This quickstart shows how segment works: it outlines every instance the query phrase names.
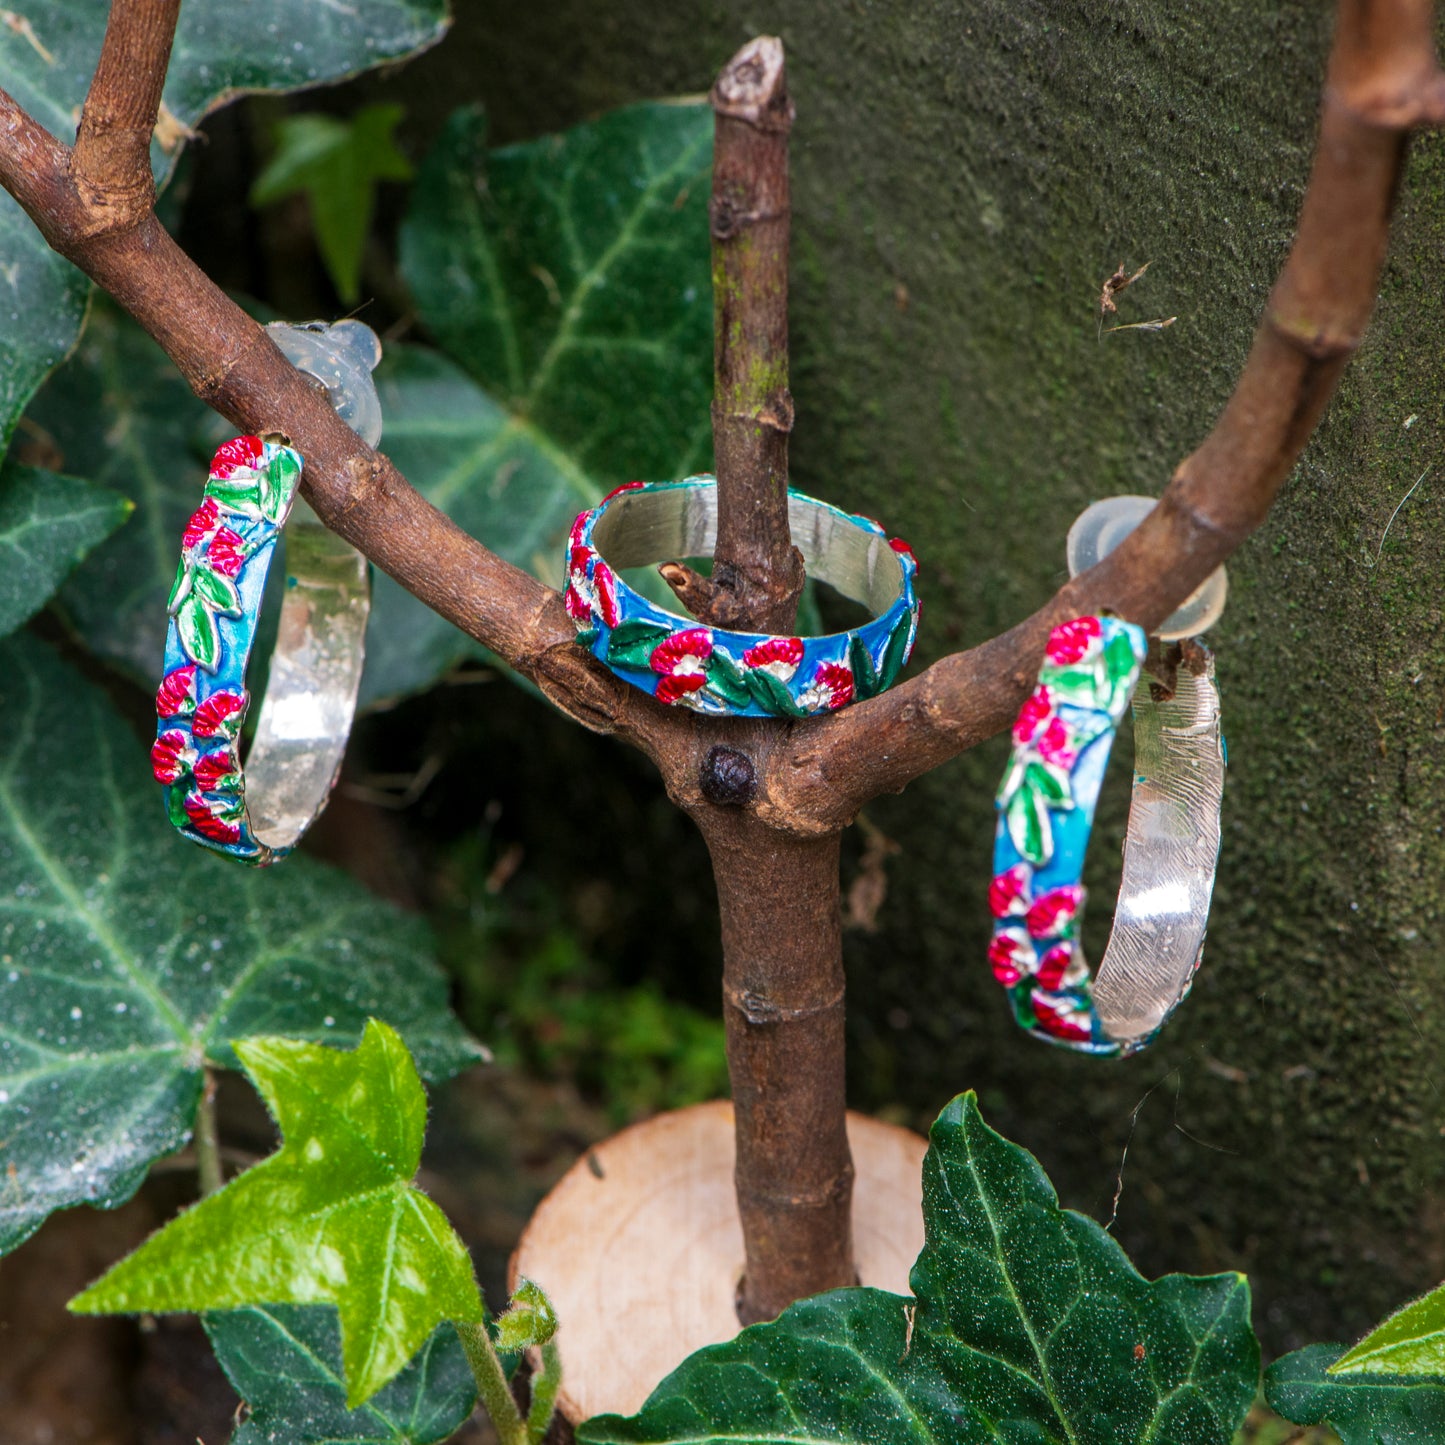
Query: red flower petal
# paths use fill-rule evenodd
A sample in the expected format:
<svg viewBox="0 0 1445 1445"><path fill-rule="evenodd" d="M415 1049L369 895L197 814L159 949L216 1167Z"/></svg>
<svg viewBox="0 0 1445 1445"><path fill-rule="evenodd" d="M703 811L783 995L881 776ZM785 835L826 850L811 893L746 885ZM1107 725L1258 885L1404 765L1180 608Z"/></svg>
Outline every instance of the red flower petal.
<svg viewBox="0 0 1445 1445"><path fill-rule="evenodd" d="M852 701L854 694L854 681L852 671L845 663L822 663L814 675L813 687L827 689L828 695L826 706L835 711Z"/></svg>
<svg viewBox="0 0 1445 1445"><path fill-rule="evenodd" d="M192 722L193 732L201 737L211 737L219 735L233 735L239 726L248 702L247 694L225 691L214 693L196 707Z"/></svg>
<svg viewBox="0 0 1445 1445"><path fill-rule="evenodd" d="M1101 624L1097 617L1081 617L1064 623L1054 629L1050 636L1046 649L1047 656L1050 662L1061 665L1069 665L1082 660L1092 647L1101 637Z"/></svg>
<svg viewBox="0 0 1445 1445"><path fill-rule="evenodd" d="M917 571L918 567L917 559L911 547L902 538L893 538L889 540L889 547L901 556L905 556L912 560Z"/></svg>
<svg viewBox="0 0 1445 1445"><path fill-rule="evenodd" d="M153 774L157 782L163 784L174 784L188 769L189 738L185 732L180 730L167 730L158 736L151 750L151 758Z"/></svg>
<svg viewBox="0 0 1445 1445"><path fill-rule="evenodd" d="M656 672L666 675L673 674L685 659L693 659L700 663L711 656L713 649L712 633L706 628L696 627L677 632L664 639L653 649L649 659L651 668Z"/></svg>
<svg viewBox="0 0 1445 1445"><path fill-rule="evenodd" d="M660 680L655 695L658 701L667 704L675 704L683 697L702 688L706 682L702 673L683 673L663 676Z"/></svg>
<svg viewBox="0 0 1445 1445"><path fill-rule="evenodd" d="M218 505L213 498L206 498L201 505L192 515L187 524L183 534L182 544L184 549L188 550L196 546L208 535L215 530L218 524Z"/></svg>
<svg viewBox="0 0 1445 1445"><path fill-rule="evenodd" d="M238 843L242 834L239 823L215 816L203 799L193 793L185 798L184 807L192 827L203 836L214 841L230 844Z"/></svg>
<svg viewBox="0 0 1445 1445"><path fill-rule="evenodd" d="M990 910L994 917L999 918L1023 912L1027 906L1031 871L1026 863L1013 866L993 878L989 886L988 899Z"/></svg>
<svg viewBox="0 0 1445 1445"><path fill-rule="evenodd" d="M1029 934L1037 940L1058 935L1073 922L1083 902L1085 890L1077 885L1067 885L1045 892L1029 907L1026 917L1026 924Z"/></svg>
<svg viewBox="0 0 1445 1445"><path fill-rule="evenodd" d="M1012 737L1016 744L1025 745L1033 741L1052 714L1052 697L1047 687L1040 685L1021 707L1013 729Z"/></svg>
<svg viewBox="0 0 1445 1445"><path fill-rule="evenodd" d="M220 575L230 578L235 577L246 560L243 539L228 527L221 527L211 541L207 556L211 568Z"/></svg>
<svg viewBox="0 0 1445 1445"><path fill-rule="evenodd" d="M583 532L586 525L594 514L589 510L578 514L571 527L569 534L569 548L574 548L583 545Z"/></svg>
<svg viewBox="0 0 1445 1445"><path fill-rule="evenodd" d="M1088 1042L1092 1036L1092 1028L1088 1012L1067 1001L1055 1001L1042 992L1035 991L1030 1000L1035 1019L1042 1030L1052 1037L1071 1042Z"/></svg>
<svg viewBox="0 0 1445 1445"><path fill-rule="evenodd" d="M1074 962L1075 954L1073 945L1069 943L1062 943L1054 946L1045 953L1040 961L1036 977L1040 988L1053 992L1060 987L1066 974Z"/></svg>
<svg viewBox="0 0 1445 1445"><path fill-rule="evenodd" d="M589 621L591 617L591 609L587 601L570 581L564 592L564 603L568 614L575 622L584 623Z"/></svg>
<svg viewBox="0 0 1445 1445"><path fill-rule="evenodd" d="M766 667L770 664L781 664L796 668L803 658L804 645L801 639L796 637L772 637L746 649L743 654L743 660L746 666L754 668Z"/></svg>
<svg viewBox="0 0 1445 1445"><path fill-rule="evenodd" d="M1003 987L1012 987L1032 971L1035 961L1033 946L1016 930L1007 929L995 934L989 944L988 957L995 978Z"/></svg>
<svg viewBox="0 0 1445 1445"><path fill-rule="evenodd" d="M157 716L161 718L177 716L189 712L194 701L196 665L187 665L173 671L165 676L157 692L156 705Z"/></svg>
<svg viewBox="0 0 1445 1445"><path fill-rule="evenodd" d="M618 601L616 580L610 568L599 559L594 567L593 578L598 608L607 627L614 628L621 622L621 613Z"/></svg>
<svg viewBox="0 0 1445 1445"><path fill-rule="evenodd" d="M263 444L259 438L254 436L241 436L225 443L215 452L210 469L210 475L220 479L228 479L237 468L254 469L264 450Z"/></svg>
<svg viewBox="0 0 1445 1445"><path fill-rule="evenodd" d="M1072 735L1061 719L1056 716L1049 723L1036 745L1041 756L1048 762L1065 769L1071 768L1078 755Z"/></svg>
<svg viewBox="0 0 1445 1445"><path fill-rule="evenodd" d="M204 754L196 762L192 771L198 788L202 793L218 790L238 772L236 760L230 748Z"/></svg>
<svg viewBox="0 0 1445 1445"><path fill-rule="evenodd" d="M569 548L568 561L568 573L579 581L585 578L587 566L595 554L594 550L588 546L578 545L573 545Z"/></svg>
<svg viewBox="0 0 1445 1445"><path fill-rule="evenodd" d="M644 487L646 483L639 480L633 480L620 485L608 492L600 505L604 505L620 494Z"/></svg>

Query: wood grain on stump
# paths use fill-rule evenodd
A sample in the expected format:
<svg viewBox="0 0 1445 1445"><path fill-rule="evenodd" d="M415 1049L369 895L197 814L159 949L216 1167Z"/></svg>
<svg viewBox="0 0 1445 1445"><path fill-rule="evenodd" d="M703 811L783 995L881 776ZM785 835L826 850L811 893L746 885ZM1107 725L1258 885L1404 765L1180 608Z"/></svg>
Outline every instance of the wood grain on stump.
<svg viewBox="0 0 1445 1445"><path fill-rule="evenodd" d="M671 1112L636 1125L594 1147L576 1163L538 1207L511 1260L510 1284L528 1277L546 1290L561 1321L557 1342L564 1366L560 1410L572 1424L599 1413L634 1413L662 1378L698 1348L730 1339L740 1330L735 1302L744 1258L733 1183L734 1131L732 1104L720 1101ZM908 1130L849 1113L846 1127L856 1170L852 1225L860 1282L906 1295L909 1271L922 1246L921 1169L927 1141Z"/></svg>

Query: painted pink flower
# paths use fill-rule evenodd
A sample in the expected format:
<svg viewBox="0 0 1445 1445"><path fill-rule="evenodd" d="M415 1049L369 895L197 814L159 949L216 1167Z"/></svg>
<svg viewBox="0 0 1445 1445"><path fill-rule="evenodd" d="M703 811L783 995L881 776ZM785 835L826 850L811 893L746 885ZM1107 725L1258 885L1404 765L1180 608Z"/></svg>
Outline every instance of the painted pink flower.
<svg viewBox="0 0 1445 1445"><path fill-rule="evenodd" d="M665 676L690 675L702 677L706 660L711 657L713 646L712 634L707 628L697 627L680 631L665 638L652 650L649 661L652 669Z"/></svg>
<svg viewBox="0 0 1445 1445"><path fill-rule="evenodd" d="M1065 770L1071 768L1077 756L1073 735L1061 719L1055 716L1048 724L1035 744L1040 755L1045 761Z"/></svg>
<svg viewBox="0 0 1445 1445"><path fill-rule="evenodd" d="M226 577L234 578L246 561L243 539L229 527L220 527L212 537L207 555L207 560L212 570Z"/></svg>
<svg viewBox="0 0 1445 1445"><path fill-rule="evenodd" d="M1009 928L998 931L989 942L988 955L995 979L1004 987L1011 987L1033 971L1036 962L1034 949L1029 939L1021 930Z"/></svg>
<svg viewBox="0 0 1445 1445"><path fill-rule="evenodd" d="M641 488L646 485L643 481L635 480L617 486L607 493L603 500L601 506L605 504L622 493Z"/></svg>
<svg viewBox="0 0 1445 1445"><path fill-rule="evenodd" d="M1066 885L1045 892L1029 906L1026 916L1026 926L1032 938L1041 939L1059 936L1073 924L1084 899L1084 889L1078 885Z"/></svg>
<svg viewBox="0 0 1445 1445"><path fill-rule="evenodd" d="M1053 701L1051 693L1046 686L1040 685L1021 707L1013 728L1013 741L1019 745L1026 745L1033 742L1046 728L1053 715Z"/></svg>
<svg viewBox="0 0 1445 1445"><path fill-rule="evenodd" d="M854 680L852 671L846 664L826 662L819 665L809 686L798 699L799 705L807 711L836 710L852 701L854 694Z"/></svg>
<svg viewBox="0 0 1445 1445"><path fill-rule="evenodd" d="M593 549L585 545L574 544L569 548L568 563L568 572L574 583L580 584L586 577L587 566L595 554Z"/></svg>
<svg viewBox="0 0 1445 1445"><path fill-rule="evenodd" d="M218 505L214 499L208 497L189 519L183 534L182 542L184 551L194 561L196 552L204 543L209 542L209 548L205 563L211 570L227 577L235 577L246 560L242 538L229 527L221 525Z"/></svg>
<svg viewBox="0 0 1445 1445"><path fill-rule="evenodd" d="M799 637L772 637L744 650L743 661L747 667L765 671L784 682L790 681L803 657L804 645Z"/></svg>
<svg viewBox="0 0 1445 1445"><path fill-rule="evenodd" d="M586 526L593 516L592 511L583 511L575 518L569 533L569 549L578 547L583 545L583 534Z"/></svg>
<svg viewBox="0 0 1445 1445"><path fill-rule="evenodd" d="M1020 863L995 876L990 884L988 895L989 907L994 917L1001 918L1024 913L1028 908L1031 871L1027 864Z"/></svg>
<svg viewBox="0 0 1445 1445"><path fill-rule="evenodd" d="M1098 648L1102 635L1099 619L1095 617L1081 617L1061 624L1052 631L1046 649L1047 660L1057 665L1072 665L1083 660Z"/></svg>
<svg viewBox="0 0 1445 1445"><path fill-rule="evenodd" d="M1036 980L1040 988L1053 993L1065 984L1080 981L1086 969L1072 944L1065 942L1054 945L1044 953L1038 965Z"/></svg>
<svg viewBox="0 0 1445 1445"><path fill-rule="evenodd" d="M594 568L593 579L597 607L604 621L609 628L616 628L621 621L621 611L618 599L616 578L610 568L598 558Z"/></svg>
<svg viewBox="0 0 1445 1445"><path fill-rule="evenodd" d="M1089 1012L1071 1001L1054 999L1041 991L1031 993L1030 1001L1035 1018L1040 1028L1051 1037L1070 1042L1086 1042L1093 1036Z"/></svg>
<svg viewBox="0 0 1445 1445"><path fill-rule="evenodd" d="M151 752L151 758L153 774L157 782L163 784L174 784L189 771L195 758L194 750L189 746L190 739L186 732L177 729L162 732L154 742Z"/></svg>
<svg viewBox="0 0 1445 1445"><path fill-rule="evenodd" d="M193 731L198 737L233 736L238 729L248 701L247 694L227 691L221 691L213 694L197 706L192 722Z"/></svg>
<svg viewBox="0 0 1445 1445"><path fill-rule="evenodd" d="M216 531L219 525L219 508L214 498L207 497L189 519L183 534L182 543L183 549L188 551L198 546L204 538Z"/></svg>
<svg viewBox="0 0 1445 1445"><path fill-rule="evenodd" d="M156 695L156 711L159 718L179 716L189 713L194 707L196 666L192 664L174 670L165 675Z"/></svg>
<svg viewBox="0 0 1445 1445"><path fill-rule="evenodd" d="M233 785L238 769L235 757L229 748L201 755L194 765L193 774L198 788L202 793L216 791Z"/></svg>
<svg viewBox="0 0 1445 1445"><path fill-rule="evenodd" d="M591 607L586 598L570 580L564 590L564 602L568 615L577 623L588 623L591 618Z"/></svg>
<svg viewBox="0 0 1445 1445"><path fill-rule="evenodd" d="M918 569L918 564L916 556L909 544L900 538L891 538L888 546L896 553L912 561L916 572Z"/></svg>
<svg viewBox="0 0 1445 1445"><path fill-rule="evenodd" d="M226 442L215 452L210 469L210 475L222 479L229 478L237 468L254 470L263 453L263 442L256 436L241 436Z"/></svg>
<svg viewBox="0 0 1445 1445"><path fill-rule="evenodd" d="M700 672L682 672L665 675L659 681L655 695L657 700L665 704L677 704L704 687L706 680L704 674Z"/></svg>
<svg viewBox="0 0 1445 1445"><path fill-rule="evenodd" d="M198 793L189 793L183 801L183 807L191 826L203 836L214 841L230 844L240 842L241 830L235 811L235 801L231 800L214 806Z"/></svg>

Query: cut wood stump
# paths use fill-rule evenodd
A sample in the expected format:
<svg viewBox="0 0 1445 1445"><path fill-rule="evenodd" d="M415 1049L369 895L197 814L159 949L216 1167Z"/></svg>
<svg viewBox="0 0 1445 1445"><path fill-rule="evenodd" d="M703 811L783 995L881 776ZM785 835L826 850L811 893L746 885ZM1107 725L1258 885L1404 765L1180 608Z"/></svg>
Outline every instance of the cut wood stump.
<svg viewBox="0 0 1445 1445"><path fill-rule="evenodd" d="M692 1352L738 1334L736 1299L744 1258L733 1180L735 1149L732 1105L720 1100L664 1114L623 1131L586 1152L541 1203L512 1255L509 1284L528 1278L546 1290L561 1323L556 1339L564 1367L559 1410L572 1425L599 1413L636 1413L654 1387ZM911 1131L849 1112L846 1125L856 1171L852 1220L855 1256L861 1283L907 1295L909 1271L924 1242L920 1178L927 1141Z"/></svg>

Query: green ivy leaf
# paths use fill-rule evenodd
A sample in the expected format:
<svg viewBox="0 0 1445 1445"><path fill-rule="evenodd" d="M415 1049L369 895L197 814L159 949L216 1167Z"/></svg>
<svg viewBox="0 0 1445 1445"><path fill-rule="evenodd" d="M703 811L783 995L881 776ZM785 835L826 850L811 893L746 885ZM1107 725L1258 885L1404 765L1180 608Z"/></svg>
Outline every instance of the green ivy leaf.
<svg viewBox="0 0 1445 1445"><path fill-rule="evenodd" d="M1335 1374L1330 1371L1343 1355L1342 1346L1321 1343L1287 1355L1273 1364L1265 1374L1265 1394L1271 1409L1298 1425L1330 1424L1346 1445L1416 1445L1445 1439L1445 1379L1375 1374Z"/></svg>
<svg viewBox="0 0 1445 1445"><path fill-rule="evenodd" d="M86 1202L111 1208L132 1196L152 1161L182 1146L189 1136L206 1066L235 1067L232 1041L264 1031L345 1043L357 1039L368 1016L386 1017L411 1040L429 1077L446 1077L481 1054L449 1012L445 979L432 960L429 936L415 919L377 901L345 876L300 856L273 870L250 870L175 837L141 744L104 695L32 638L20 634L0 644L0 1179L0 1250L16 1247L54 1210Z"/></svg>
<svg viewBox="0 0 1445 1445"><path fill-rule="evenodd" d="M134 505L123 497L85 481L7 462L0 469L0 637L8 634L41 608L74 565L93 547L120 526L132 513Z"/></svg>
<svg viewBox="0 0 1445 1445"><path fill-rule="evenodd" d="M441 1326L404 1371L354 1412L347 1407L337 1315L329 1308L286 1306L257 1306L204 1316L205 1329L222 1368L249 1409L249 1418L232 1437L231 1445L415 1445L435 1445L450 1438L472 1412L476 1397L474 1381L454 1329Z"/></svg>
<svg viewBox="0 0 1445 1445"><path fill-rule="evenodd" d="M1429 1294L1398 1311L1330 1367L1331 1374L1445 1375L1445 1284Z"/></svg>
<svg viewBox="0 0 1445 1445"><path fill-rule="evenodd" d="M553 1306L544 1291L532 1281L524 1279L519 1282L506 1311L496 1320L496 1344L500 1351L517 1353L530 1347L544 1345L556 1335L558 1322Z"/></svg>
<svg viewBox="0 0 1445 1445"><path fill-rule="evenodd" d="M791 1306L776 1322L750 1327L733 1341L697 1352L662 1383L636 1417L595 1417L577 1430L584 1445L664 1445L739 1440L805 1445L826 1441L878 1445L1130 1445L1226 1445L1251 1404L1258 1379L1259 1349L1249 1324L1249 1285L1239 1276L1141 1278L1110 1234L1092 1220L1062 1208L1036 1160L986 1127L971 1093L953 1101L935 1124L924 1172L925 1247L910 1276L914 1300L866 1288L837 1290Z"/></svg>
<svg viewBox="0 0 1445 1445"><path fill-rule="evenodd" d="M362 256L373 217L377 187L382 180L409 180L413 168L396 147L393 133L404 112L400 104L367 105L346 121L320 112L295 114L280 120L275 133L276 151L251 188L250 201L253 206L266 206L298 192L306 196L322 260L341 300L352 305L359 299Z"/></svg>
<svg viewBox="0 0 1445 1445"><path fill-rule="evenodd" d="M162 100L181 124L192 126L223 100L247 91L290 90L326 83L409 53L440 39L447 25L445 0L350 0L343 6L299 0L250 0L244 5L183 5ZM34 226L10 197L0 193L0 256L5 256L10 318L0 332L0 453L7 446L17 418L43 377L69 353L80 331L90 287L78 271L52 253ZM109 8L104 0L45 0L44 4L20 8L26 29L0 25L0 86L56 137L69 141L95 65ZM152 163L159 182L166 179L180 150L152 145Z"/></svg>
<svg viewBox="0 0 1445 1445"><path fill-rule="evenodd" d="M467 1250L438 1206L411 1184L419 1165L426 1118L425 1094L405 1044L389 1026L371 1019L354 1053L281 1038L238 1039L235 1050L283 1134L281 1150L173 1220L69 1303L74 1312L86 1314L197 1312L256 1304L334 1303L339 1311L348 1406L355 1408L395 1378L442 1321L482 1322L485 1314Z"/></svg>

